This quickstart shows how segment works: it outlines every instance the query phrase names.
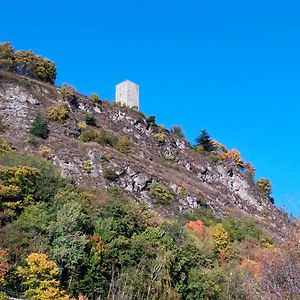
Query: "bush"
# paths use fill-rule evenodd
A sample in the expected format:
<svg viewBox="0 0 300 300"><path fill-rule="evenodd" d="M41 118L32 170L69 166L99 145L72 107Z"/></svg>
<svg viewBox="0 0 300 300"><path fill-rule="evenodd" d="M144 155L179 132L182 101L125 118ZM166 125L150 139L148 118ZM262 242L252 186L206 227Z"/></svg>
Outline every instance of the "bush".
<svg viewBox="0 0 300 300"><path fill-rule="evenodd" d="M52 153L52 151L50 147L46 145L41 145L38 150L39 155L43 157L44 158L48 158Z"/></svg>
<svg viewBox="0 0 300 300"><path fill-rule="evenodd" d="M92 170L92 164L90 160L87 160L83 162L83 169L85 173L90 174Z"/></svg>
<svg viewBox="0 0 300 300"><path fill-rule="evenodd" d="M11 146L4 140L2 139L0 139L0 154L8 152L12 150Z"/></svg>
<svg viewBox="0 0 300 300"><path fill-rule="evenodd" d="M170 203L175 197L174 195L168 187L161 183L155 182L149 184L148 187L151 199L152 197L153 199L158 204L165 205Z"/></svg>
<svg viewBox="0 0 300 300"><path fill-rule="evenodd" d="M157 126L155 119L155 116L149 116L146 120L146 122L148 126L148 129L150 127Z"/></svg>
<svg viewBox="0 0 300 300"><path fill-rule="evenodd" d="M76 90L74 88L67 84L63 84L61 88L60 87L60 92L61 94L64 98L65 99L72 104L76 106L78 106L77 98L76 94Z"/></svg>
<svg viewBox="0 0 300 300"><path fill-rule="evenodd" d="M179 126L172 126L170 130L171 132L171 133L175 134L178 138L184 138L184 134L182 128Z"/></svg>
<svg viewBox="0 0 300 300"><path fill-rule="evenodd" d="M35 136L31 134L30 133L27 139L28 144L29 144L35 147L38 145L38 141L36 137L37 136Z"/></svg>
<svg viewBox="0 0 300 300"><path fill-rule="evenodd" d="M68 108L67 106L62 104L63 105L57 105L51 106L48 110L48 116L50 120L55 121L62 122L68 118L69 117L69 113Z"/></svg>
<svg viewBox="0 0 300 300"><path fill-rule="evenodd" d="M85 113L85 123L88 125L92 126L96 126L96 120L94 115L90 113Z"/></svg>
<svg viewBox="0 0 300 300"><path fill-rule="evenodd" d="M126 137L121 137L118 141L116 147L116 149L122 153L127 154L129 154L131 152L132 148L132 143L130 139Z"/></svg>
<svg viewBox="0 0 300 300"><path fill-rule="evenodd" d="M86 143L87 142L97 142L99 138L99 132L97 130L93 129L88 129L84 131L83 132L80 136L80 139L81 141Z"/></svg>
<svg viewBox="0 0 300 300"><path fill-rule="evenodd" d="M165 141L166 135L164 132L159 132L154 135L154 136L156 140L160 143L163 143Z"/></svg>
<svg viewBox="0 0 300 300"><path fill-rule="evenodd" d="M264 195L270 197L271 192L272 190L272 186L270 180L266 178L262 178L258 180L257 181L257 185Z"/></svg>
<svg viewBox="0 0 300 300"><path fill-rule="evenodd" d="M43 118L41 114L39 113L35 115L35 116L31 126L28 132L38 137L45 139L48 137L49 131L47 123Z"/></svg>
<svg viewBox="0 0 300 300"><path fill-rule="evenodd" d="M117 180L118 176L114 170L109 168L110 169L106 169L103 173L103 177L108 180L112 182Z"/></svg>
<svg viewBox="0 0 300 300"><path fill-rule="evenodd" d="M101 130L100 133L98 140L98 144L99 143L103 145L111 146L112 147L116 147L116 146L118 142L118 138L116 137L111 133L104 130Z"/></svg>
<svg viewBox="0 0 300 300"><path fill-rule="evenodd" d="M98 105L100 101L100 97L96 94L93 94L89 96L89 100L95 105Z"/></svg>

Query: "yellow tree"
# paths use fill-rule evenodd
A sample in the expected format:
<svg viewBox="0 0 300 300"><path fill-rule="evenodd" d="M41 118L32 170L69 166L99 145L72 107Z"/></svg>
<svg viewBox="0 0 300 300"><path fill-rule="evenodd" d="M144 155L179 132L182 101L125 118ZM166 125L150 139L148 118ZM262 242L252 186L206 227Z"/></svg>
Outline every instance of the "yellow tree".
<svg viewBox="0 0 300 300"><path fill-rule="evenodd" d="M214 250L216 254L218 254L221 259L224 258L228 257L230 249L230 244L229 235L225 228L224 228L223 224L219 223L213 227L212 234L212 236L214 240Z"/></svg>
<svg viewBox="0 0 300 300"><path fill-rule="evenodd" d="M47 254L39 253L32 253L27 256L26 261L27 265L23 267L17 267L17 274L22 278L22 282L25 288L24 296L28 297L32 300L67 300L70 298L62 292L59 288L59 280L58 282L57 277L59 270L57 264L53 261L49 259Z"/></svg>

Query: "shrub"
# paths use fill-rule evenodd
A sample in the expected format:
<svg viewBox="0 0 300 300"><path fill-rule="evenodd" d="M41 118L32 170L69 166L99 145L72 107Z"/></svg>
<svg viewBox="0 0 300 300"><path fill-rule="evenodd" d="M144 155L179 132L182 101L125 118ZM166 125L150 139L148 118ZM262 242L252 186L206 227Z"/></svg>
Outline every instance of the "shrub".
<svg viewBox="0 0 300 300"><path fill-rule="evenodd" d="M156 125L155 116L149 116L146 120L146 122L148 126L149 127L158 126Z"/></svg>
<svg viewBox="0 0 300 300"><path fill-rule="evenodd" d="M198 204L201 206L206 206L205 195L202 191L198 191Z"/></svg>
<svg viewBox="0 0 300 300"><path fill-rule="evenodd" d="M39 155L45 158L48 158L52 153L52 151L50 147L46 145L41 145L38 150Z"/></svg>
<svg viewBox="0 0 300 300"><path fill-rule="evenodd" d="M90 174L92 170L92 164L90 160L85 160L87 161L83 161L83 169L85 173Z"/></svg>
<svg viewBox="0 0 300 300"><path fill-rule="evenodd" d="M0 154L3 153L4 153L8 152L12 150L11 146L4 140L2 139L0 139Z"/></svg>
<svg viewBox="0 0 300 300"><path fill-rule="evenodd" d="M77 126L78 124L78 128L83 129L87 128L87 125L85 121L82 121L78 122Z"/></svg>
<svg viewBox="0 0 300 300"><path fill-rule="evenodd" d="M160 143L163 143L165 141L166 135L164 132L159 132L154 135L154 136L156 140Z"/></svg>
<svg viewBox="0 0 300 300"><path fill-rule="evenodd" d="M264 195L270 197L271 192L272 190L272 186L270 180L266 178L262 178L258 180L257 181L257 185Z"/></svg>
<svg viewBox="0 0 300 300"><path fill-rule="evenodd" d="M99 137L99 132L97 130L93 129L88 129L84 131L83 132L80 136L80 139L81 141L86 143L87 142L97 141Z"/></svg>
<svg viewBox="0 0 300 300"><path fill-rule="evenodd" d="M118 142L118 138L116 137L111 133L101 129L99 137L97 141L101 144L113 147L117 147L116 146Z"/></svg>
<svg viewBox="0 0 300 300"><path fill-rule="evenodd" d="M37 138L35 138L37 137L31 134L30 133L27 139L28 144L29 144L35 147L36 145L37 147L38 142Z"/></svg>
<svg viewBox="0 0 300 300"><path fill-rule="evenodd" d="M30 133L38 137L45 139L48 137L49 131L47 123L43 118L41 114L39 113L37 114L36 114L29 130L29 134Z"/></svg>
<svg viewBox="0 0 300 300"><path fill-rule="evenodd" d="M244 165L244 174L252 179L254 178L255 174L255 169L250 162L245 162Z"/></svg>
<svg viewBox="0 0 300 300"><path fill-rule="evenodd" d="M100 159L101 163L107 163L112 159L112 155L110 154L103 154Z"/></svg>
<svg viewBox="0 0 300 300"><path fill-rule="evenodd" d="M196 220L194 221L190 221L187 223L187 227L192 230L195 234L201 236L203 235L205 231L205 227L204 223L200 220Z"/></svg>
<svg viewBox="0 0 300 300"><path fill-rule="evenodd" d="M170 203L175 197L174 195L168 187L161 183L155 182L154 182L148 185L150 196L157 204L165 205Z"/></svg>
<svg viewBox="0 0 300 300"><path fill-rule="evenodd" d="M184 138L184 134L182 128L179 126L172 126L170 130L171 132L171 133L175 134L178 138Z"/></svg>
<svg viewBox="0 0 300 300"><path fill-rule="evenodd" d="M219 223L213 227L212 234L213 237L215 242L214 249L215 253L222 255L228 255L229 249L230 251L230 246L229 235L225 228L224 228L223 224Z"/></svg>
<svg viewBox="0 0 300 300"><path fill-rule="evenodd" d="M84 120L86 124L92 126L96 126L96 120L94 115L90 113L85 113L85 120Z"/></svg>
<svg viewBox="0 0 300 300"><path fill-rule="evenodd" d="M109 168L110 169L106 169L103 173L103 177L108 180L112 182L117 180L118 176L114 170Z"/></svg>
<svg viewBox="0 0 300 300"><path fill-rule="evenodd" d="M221 223L225 226L224 227L229 234L231 240L234 241L251 241L256 242L260 241L263 237L262 231L261 231L253 221L249 220L240 220L236 218L232 217L227 218Z"/></svg>
<svg viewBox="0 0 300 300"><path fill-rule="evenodd" d="M100 97L96 94L92 94L89 96L89 100L95 105L98 105L100 101Z"/></svg>
<svg viewBox="0 0 300 300"><path fill-rule="evenodd" d="M122 153L127 154L129 154L131 152L132 148L132 143L130 139L126 137L121 137L118 141L116 147L116 149Z"/></svg>
<svg viewBox="0 0 300 300"><path fill-rule="evenodd" d="M68 108L67 106L62 104L63 105L57 105L51 106L48 110L48 116L50 120L55 121L62 122L68 118L69 114Z"/></svg>
<svg viewBox="0 0 300 300"><path fill-rule="evenodd" d="M74 88L67 84L63 84L61 88L60 87L60 92L61 94L64 98L65 99L72 104L74 104L76 106L78 105L76 93L76 90Z"/></svg>

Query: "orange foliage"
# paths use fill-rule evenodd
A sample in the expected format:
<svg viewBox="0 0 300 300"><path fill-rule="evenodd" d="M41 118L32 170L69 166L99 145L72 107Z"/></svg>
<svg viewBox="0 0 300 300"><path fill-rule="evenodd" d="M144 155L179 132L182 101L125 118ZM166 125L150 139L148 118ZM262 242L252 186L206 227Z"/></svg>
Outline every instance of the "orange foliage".
<svg viewBox="0 0 300 300"><path fill-rule="evenodd" d="M102 239L99 234L95 234L90 237L90 240L93 246L97 249L101 251L106 251L107 249Z"/></svg>
<svg viewBox="0 0 300 300"><path fill-rule="evenodd" d="M251 163L249 162L245 162L244 165L245 174L251 176L249 177L253 178L255 174L255 169Z"/></svg>
<svg viewBox="0 0 300 300"><path fill-rule="evenodd" d="M190 229L196 234L200 236L202 236L203 235L205 231L205 227L204 223L200 220L195 220L197 221L191 221L187 223L187 227Z"/></svg>
<svg viewBox="0 0 300 300"><path fill-rule="evenodd" d="M243 161L240 154L238 150L234 149L228 152L224 152L220 154L220 158L226 160L232 161L233 162L237 165L241 167L243 167Z"/></svg>

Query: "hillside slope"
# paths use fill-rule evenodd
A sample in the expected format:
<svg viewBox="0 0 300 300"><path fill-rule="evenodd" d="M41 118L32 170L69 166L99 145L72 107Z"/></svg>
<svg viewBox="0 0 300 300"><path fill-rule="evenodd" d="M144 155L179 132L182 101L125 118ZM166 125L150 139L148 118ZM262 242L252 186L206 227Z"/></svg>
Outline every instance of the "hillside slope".
<svg viewBox="0 0 300 300"><path fill-rule="evenodd" d="M271 235L280 239L296 229L289 219L271 203L268 197L263 195L251 178L247 177L235 164L224 161L215 161L191 148L188 142L157 126L150 126L143 114L130 109L105 102L94 105L88 97L78 94L74 103L67 100L57 87L11 73L0 72L0 105L1 115L6 129L0 135L15 148L25 153L45 156L60 169L63 176L72 178L81 186L96 189L108 188L113 186L122 188L128 197L146 205L163 216L173 217L197 207L205 205L219 216L233 214L242 217L250 217ZM49 135L47 139L33 138L28 133L34 117L39 112L48 121ZM68 109L68 118L62 122L49 120L48 115L49 109L62 104ZM168 197L165 204L155 200L149 188L156 182L167 188ZM86 112L95 116L95 126L87 126L83 123ZM102 142L92 137L102 131ZM104 130L107 137L103 137ZM86 138L92 140L87 142Z"/></svg>

